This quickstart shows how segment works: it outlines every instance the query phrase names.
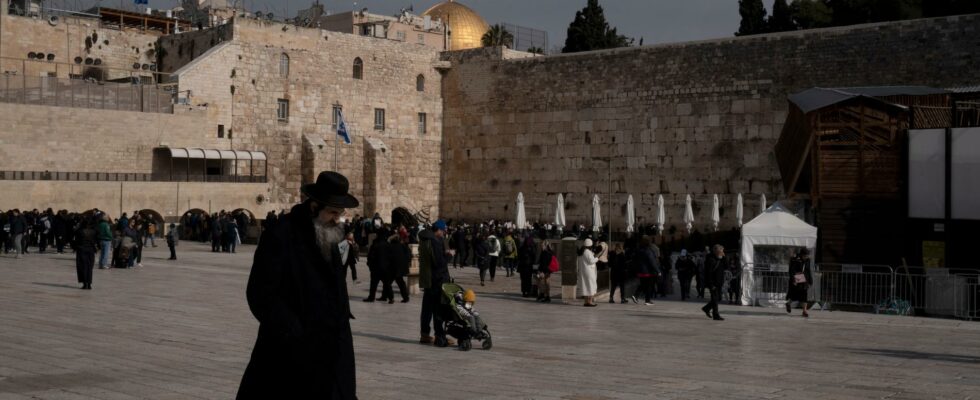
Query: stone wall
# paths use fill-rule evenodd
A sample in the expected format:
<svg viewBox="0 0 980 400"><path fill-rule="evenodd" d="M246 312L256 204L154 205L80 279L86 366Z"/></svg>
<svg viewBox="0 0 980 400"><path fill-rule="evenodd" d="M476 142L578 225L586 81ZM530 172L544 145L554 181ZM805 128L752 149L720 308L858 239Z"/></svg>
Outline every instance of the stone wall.
<svg viewBox="0 0 980 400"><path fill-rule="evenodd" d="M524 192L530 219L552 220L556 193L565 193L567 222L589 224L592 193L602 196L604 216L622 229L627 193L635 195L638 217L653 222L656 195L664 194L668 226L682 227L683 200L688 193L694 197L697 226L703 230L709 223L712 194L721 195L722 227L734 225L734 199L739 192L745 195L745 221L757 214L759 195L766 194L771 202L783 195L773 150L787 112L787 95L814 86L926 85L940 87L976 84L980 47L975 35L980 16L974 15L785 33L554 56L515 59L517 53L489 48L443 54L453 67L444 79L444 184L441 204L448 216L475 219L514 218L516 193Z"/></svg>
<svg viewBox="0 0 980 400"><path fill-rule="evenodd" d="M392 171L387 182L380 182L390 195L392 207L405 206L415 210L425 208L437 211L439 194L442 118L441 78L437 67L442 67L438 51L417 45L316 29L299 28L274 22L237 18L232 22L233 38L226 49L205 55L189 64L180 78L180 90L192 90L195 104L207 100L208 108L221 107L216 120L231 120L234 148L263 151L269 155L269 172L273 190L272 200L283 205L298 201L300 184L315 179L315 172L333 168L335 149L340 159L338 170L350 179L352 192L363 200L365 176L365 138L376 139L387 146ZM332 119L333 105L340 105L353 139L353 145L338 145ZM289 117L287 121L277 120L278 99L289 100ZM352 79L354 58L361 58L364 64L363 79ZM384 130L374 128L374 112L376 108L385 110ZM285 53L290 58L288 77L280 77L280 56ZM418 133L418 113L427 113L427 131L423 136ZM416 77L421 74L426 78L424 91L416 92ZM387 205L378 209L353 211L391 213ZM235 87L231 101L219 98ZM309 139L322 145L312 145Z"/></svg>
<svg viewBox="0 0 980 400"><path fill-rule="evenodd" d="M84 73L87 65L74 63L75 57L98 59L111 80L131 75L149 75L149 71L142 70L142 64L156 64L157 39L161 35L132 29L123 30L102 28L99 20L94 18L62 17L54 26L47 20L5 14L0 20L0 58L0 71L17 71L21 74L26 73L28 77L36 77L40 74L54 73L61 78L67 78L69 73L80 75ZM52 62L38 62L26 61L30 52L56 55ZM134 62L140 64L141 70L133 69Z"/></svg>
<svg viewBox="0 0 980 400"><path fill-rule="evenodd" d="M204 112L190 111L177 114L147 113L1 103L4 111L0 113L0 170L11 171L109 172L132 173L152 173L153 149L163 146L173 147L228 148L208 133Z"/></svg>
<svg viewBox="0 0 980 400"><path fill-rule="evenodd" d="M121 212L131 213L135 210L152 209L169 221L173 221L188 211L196 209L214 212L244 208L257 218L264 218L267 212L276 209L268 203L259 204L256 200L257 196L267 194L267 185L255 183L224 183L220 184L187 182L90 182L68 181L1 181L5 189L0 197L0 210L18 209L66 209L72 211L81 211L97 208L118 217Z"/></svg>

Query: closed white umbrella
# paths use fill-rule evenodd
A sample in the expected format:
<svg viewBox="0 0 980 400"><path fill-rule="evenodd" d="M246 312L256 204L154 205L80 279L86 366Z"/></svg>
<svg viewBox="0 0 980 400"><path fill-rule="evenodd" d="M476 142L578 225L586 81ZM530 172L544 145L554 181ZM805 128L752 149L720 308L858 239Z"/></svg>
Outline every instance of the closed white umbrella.
<svg viewBox="0 0 980 400"><path fill-rule="evenodd" d="M563 195L558 192L555 213L555 220L554 222L557 226L560 231L566 224L564 209L564 204Z"/></svg>
<svg viewBox="0 0 980 400"><path fill-rule="evenodd" d="M658 206L656 222L657 223L658 233L662 235L664 229L665 221L665 215L664 200L662 195L658 195L657 200L657 208Z"/></svg>
<svg viewBox="0 0 980 400"><path fill-rule="evenodd" d="M765 194L762 194L761 196L761 200L760 205L761 203L760 215L765 213L765 212L767 208L767 202Z"/></svg>
<svg viewBox="0 0 980 400"><path fill-rule="evenodd" d="M626 232L630 233L634 231L635 218L634 201L633 196L629 194L627 201L626 228Z"/></svg>
<svg viewBox="0 0 980 400"><path fill-rule="evenodd" d="M717 193L713 197L713 201L711 218L714 231L717 231L720 221L720 208L719 199Z"/></svg>
<svg viewBox="0 0 980 400"><path fill-rule="evenodd" d="M521 230L525 229L527 224L524 203L524 199L523 195L520 191L517 196L517 210L516 221L517 229Z"/></svg>
<svg viewBox="0 0 980 400"><path fill-rule="evenodd" d="M743 208L743 198L740 192L737 197L736 212L737 225L740 229L743 224L744 213Z"/></svg>
<svg viewBox="0 0 980 400"><path fill-rule="evenodd" d="M602 223L600 208L600 201L599 197L596 193L593 198L592 206L593 210L593 216L592 220L593 226L593 231L597 232L601 231Z"/></svg>
<svg viewBox="0 0 980 400"><path fill-rule="evenodd" d="M685 207L684 220L688 233L690 233L693 227L694 219L693 209L692 204L692 199L690 195L686 195L686 203Z"/></svg>

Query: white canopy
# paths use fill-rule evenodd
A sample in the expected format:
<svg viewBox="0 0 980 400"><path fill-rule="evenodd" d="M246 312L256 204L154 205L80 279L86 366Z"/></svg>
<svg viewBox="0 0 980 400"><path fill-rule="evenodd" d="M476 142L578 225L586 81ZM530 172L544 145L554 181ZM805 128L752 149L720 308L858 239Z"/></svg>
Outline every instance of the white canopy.
<svg viewBox="0 0 980 400"><path fill-rule="evenodd" d="M517 229L522 230L526 228L527 224L526 216L525 211L524 198L522 192L518 192L516 203L517 209L517 213L515 222L517 226Z"/></svg>
<svg viewBox="0 0 980 400"><path fill-rule="evenodd" d="M720 221L720 206L719 199L717 193L713 197L712 213L711 216L713 228L714 231L717 231Z"/></svg>
<svg viewBox="0 0 980 400"><path fill-rule="evenodd" d="M658 234L662 235L663 233L665 222L665 217L664 200L662 195L658 194L657 199L657 216L656 220L657 226L657 230Z"/></svg>
<svg viewBox="0 0 980 400"><path fill-rule="evenodd" d="M601 231L602 227L602 223L600 205L600 200L598 194L595 194L593 198L592 205L593 216L592 220L593 226L593 231L597 232Z"/></svg>
<svg viewBox="0 0 980 400"><path fill-rule="evenodd" d="M632 195L630 194L627 199L626 230L629 233L634 232L635 218L634 200Z"/></svg>
<svg viewBox="0 0 980 400"><path fill-rule="evenodd" d="M794 215L780 204L776 203L742 227L742 245L740 257L743 269L742 290L742 305L755 305L755 294L752 290L754 283L752 268L754 264L755 246L770 246L805 247L814 252L817 240L817 228L808 224Z"/></svg>
<svg viewBox="0 0 980 400"><path fill-rule="evenodd" d="M564 210L564 203L563 196L560 192L557 195L557 201L555 211L555 224L559 230L566 225L565 215Z"/></svg>
<svg viewBox="0 0 980 400"><path fill-rule="evenodd" d="M693 227L694 219L692 201L691 195L690 197L689 193L686 197L685 206L684 216L683 220L686 225L686 229L688 233L691 233Z"/></svg>
<svg viewBox="0 0 980 400"><path fill-rule="evenodd" d="M740 192L737 197L736 213L737 225L740 229L743 225L743 218L744 214L743 203L743 198Z"/></svg>

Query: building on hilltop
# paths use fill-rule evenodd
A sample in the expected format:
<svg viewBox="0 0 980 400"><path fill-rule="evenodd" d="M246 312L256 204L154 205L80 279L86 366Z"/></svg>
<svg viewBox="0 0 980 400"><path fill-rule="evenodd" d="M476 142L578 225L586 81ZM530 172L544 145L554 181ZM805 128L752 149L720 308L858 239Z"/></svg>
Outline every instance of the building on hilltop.
<svg viewBox="0 0 980 400"><path fill-rule="evenodd" d="M447 50L448 39L447 32L443 23L428 16L420 16L412 14L408 9L401 11L397 16L388 16L369 13L365 10L345 12L331 15L326 12L322 4L314 4L309 9L301 10L293 21L295 25L310 28L318 28L333 31L423 45L440 50Z"/></svg>

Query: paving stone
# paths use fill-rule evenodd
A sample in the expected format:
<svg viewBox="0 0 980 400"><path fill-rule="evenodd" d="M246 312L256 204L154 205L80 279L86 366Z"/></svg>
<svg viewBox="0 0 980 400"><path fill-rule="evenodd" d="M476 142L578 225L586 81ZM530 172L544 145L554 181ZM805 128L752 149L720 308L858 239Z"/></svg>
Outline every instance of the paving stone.
<svg viewBox="0 0 980 400"><path fill-rule="evenodd" d="M980 392L980 324L960 321L815 311L809 320L774 309L722 306L723 322L708 321L698 309L702 303L659 301L654 306L607 304L591 309L577 305L539 304L519 296L519 278L502 277L482 288L474 268L450 270L459 283L478 292L477 306L494 335L494 349L465 352L417 345L420 299L417 295L407 304L362 303L368 282L350 283L359 396L365 399L446 399L463 397L485 399L726 399L971 398ZM164 248L147 248L143 268L127 270L96 270L92 292L76 289L72 255L31 254L20 260L0 255L0 399L212 399L233 397L254 343L257 327L243 296L255 246L242 246L238 254L214 254L207 246L187 241L181 243L178 262L167 261ZM365 265L358 270L366 278Z"/></svg>

